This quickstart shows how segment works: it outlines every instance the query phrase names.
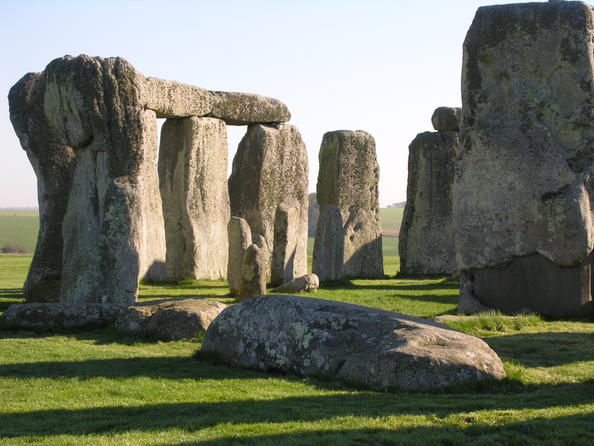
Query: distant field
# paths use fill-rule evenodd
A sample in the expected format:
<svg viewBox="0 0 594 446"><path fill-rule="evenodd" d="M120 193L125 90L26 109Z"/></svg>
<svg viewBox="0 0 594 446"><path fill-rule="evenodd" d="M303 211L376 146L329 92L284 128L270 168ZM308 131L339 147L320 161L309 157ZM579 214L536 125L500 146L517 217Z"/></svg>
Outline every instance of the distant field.
<svg viewBox="0 0 594 446"><path fill-rule="evenodd" d="M25 247L30 253L34 252L39 225L38 218L38 211L34 210L0 210L0 248L6 243L15 243ZM382 225L382 229L396 231L400 229L401 222L404 209L398 208L381 208L380 212ZM383 237L383 250L385 256L398 256L398 237ZM308 245L308 254L312 256L313 248L313 238L310 238Z"/></svg>

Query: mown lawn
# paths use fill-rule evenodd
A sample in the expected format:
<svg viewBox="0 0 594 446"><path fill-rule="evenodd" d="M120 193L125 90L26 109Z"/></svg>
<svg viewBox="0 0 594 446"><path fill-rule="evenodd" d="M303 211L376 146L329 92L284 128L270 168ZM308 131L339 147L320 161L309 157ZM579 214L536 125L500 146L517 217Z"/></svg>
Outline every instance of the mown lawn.
<svg viewBox="0 0 594 446"><path fill-rule="evenodd" d="M590 320L546 321L534 316L509 319L494 315L451 324L484 338L502 357L510 377L502 382L432 393L380 393L358 390L327 381L239 370L193 359L201 341L160 343L119 336L109 330L44 336L27 332L0 332L0 444L207 445L229 444L278 445L406 444L415 445L467 444L478 445L537 444L594 444L594 323ZM336 283L317 292L314 296L374 306L425 317L454 313L458 285L446 278L404 280L390 279ZM141 298L199 295L231 302L223 282L190 282L174 285L141 285ZM0 256L0 286L3 305L20 300L20 288L30 256ZM398 265L395 258L387 260L386 270L393 276Z"/></svg>

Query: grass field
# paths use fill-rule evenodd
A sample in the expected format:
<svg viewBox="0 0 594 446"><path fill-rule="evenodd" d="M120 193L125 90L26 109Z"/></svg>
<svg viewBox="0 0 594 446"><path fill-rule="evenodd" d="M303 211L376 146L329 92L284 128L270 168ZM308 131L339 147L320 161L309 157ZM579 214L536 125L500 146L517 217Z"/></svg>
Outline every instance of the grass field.
<svg viewBox="0 0 594 446"><path fill-rule="evenodd" d="M10 445L33 444L68 445L248 445L341 445L396 444L415 445L594 444L594 323L590 320L546 321L534 316L511 318L490 315L451 324L485 339L501 356L510 377L501 382L437 393L380 393L358 390L327 381L241 370L192 359L200 344L199 340L163 343L118 336L109 330L43 336L28 332L2 332L0 338L0 444ZM458 284L442 277L428 280L355 280L320 289L314 296L373 306L424 317L454 313ZM234 303L226 294L225 282L187 282L175 285L141 285L141 299L199 295ZM10 302L20 302L20 287L31 256L0 255L0 298L4 309ZM393 274L398 266L397 258L386 258L386 270Z"/></svg>

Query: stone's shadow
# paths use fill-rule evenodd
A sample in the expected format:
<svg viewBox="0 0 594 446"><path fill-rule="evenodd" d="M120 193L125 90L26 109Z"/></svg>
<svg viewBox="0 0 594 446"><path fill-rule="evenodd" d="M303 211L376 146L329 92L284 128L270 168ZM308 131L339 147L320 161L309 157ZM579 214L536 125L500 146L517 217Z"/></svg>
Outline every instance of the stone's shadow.
<svg viewBox="0 0 594 446"><path fill-rule="evenodd" d="M548 333L520 333L512 335L484 338L485 342L502 357L513 360L527 367L551 367L583 361L594 361L594 333L546 332Z"/></svg>
<svg viewBox="0 0 594 446"><path fill-rule="evenodd" d="M547 391L551 394L550 398L527 393L520 399L517 394L502 395L494 399L492 394L476 394L471 397L467 393L451 394L393 394L366 392L335 395L291 397L281 399L204 402L199 401L72 409L49 409L4 413L0 414L0 438L9 438L37 436L80 435L103 432L118 433L134 431L156 431L169 429L198 430L223 424L238 425L265 423L313 422L330 420L342 417L363 417L376 418L407 415L416 415L443 418L453 415L468 417L468 422L463 431L450 427L444 427L444 434L467 432L485 433L494 426L470 425L474 419L472 412L487 410L505 410L546 409L552 405L569 406L591 403L594 383L590 382L560 386L543 386L542 391ZM592 413L577 415L573 417L590 437L594 435L592 428ZM525 423L535 428L546 422L551 430L551 420L537 419L519 423ZM514 423L500 428L514 433ZM381 429L383 433L397 435L401 430L397 429L388 431ZM300 439L300 434L288 434L287 438ZM534 435L533 429L528 429L527 435ZM351 438L352 430L345 433ZM561 418L555 418L555 423L560 422ZM280 440L284 437L272 436Z"/></svg>

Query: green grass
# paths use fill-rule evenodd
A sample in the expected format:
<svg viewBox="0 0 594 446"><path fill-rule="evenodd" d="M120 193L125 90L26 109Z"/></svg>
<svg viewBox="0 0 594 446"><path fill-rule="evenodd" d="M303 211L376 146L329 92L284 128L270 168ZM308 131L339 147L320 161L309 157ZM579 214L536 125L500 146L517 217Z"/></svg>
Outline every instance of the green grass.
<svg viewBox="0 0 594 446"><path fill-rule="evenodd" d="M500 354L510 378L502 382L436 393L379 393L354 389L329 381L247 371L193 359L200 341L144 342L107 331L97 331L43 336L27 332L2 332L0 340L0 443L8 445L36 444L67 445L228 445L344 445L392 444L421 445L593 444L594 440L594 324L589 320L544 320L534 315L512 318L491 314L448 323L481 336ZM357 303L427 317L455 313L457 284L445 278L416 280L387 278L382 280L357 280L334 283L319 290L314 297ZM181 296L201 296L233 302L227 295L224 281L141 285L141 299ZM20 288L30 256L0 256L0 289L8 291L12 302L20 301ZM392 278L398 267L398 258L386 258L386 269Z"/></svg>
<svg viewBox="0 0 594 446"><path fill-rule="evenodd" d="M403 216L404 208L380 208L380 217L381 221L382 229L393 230L399 230Z"/></svg>
<svg viewBox="0 0 594 446"><path fill-rule="evenodd" d="M6 243L14 243L23 247L29 252L34 252L37 238L37 234L39 227L39 220L37 215L19 215L26 211L14 211L18 215L9 215L4 213L12 211L3 211L0 215L0 248Z"/></svg>

